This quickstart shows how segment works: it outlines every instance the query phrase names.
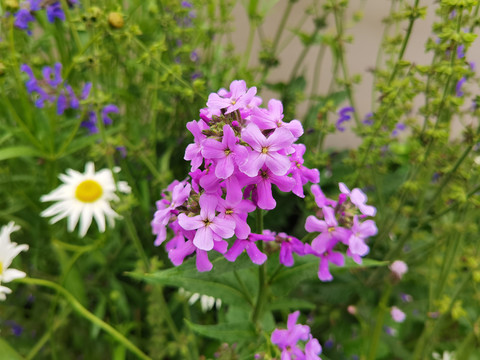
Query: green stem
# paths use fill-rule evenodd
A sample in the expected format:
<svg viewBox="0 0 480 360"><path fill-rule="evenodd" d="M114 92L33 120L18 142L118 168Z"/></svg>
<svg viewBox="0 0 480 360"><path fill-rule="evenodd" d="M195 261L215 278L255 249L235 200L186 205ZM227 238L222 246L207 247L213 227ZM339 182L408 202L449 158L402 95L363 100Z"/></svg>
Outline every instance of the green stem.
<svg viewBox="0 0 480 360"><path fill-rule="evenodd" d="M122 334L110 325L97 317L80 304L74 296L64 288L53 282L47 280L32 278L24 278L15 280L21 283L46 287L54 290L63 296L70 304L75 312L93 324L99 327L112 336L116 340L137 356L139 359L152 360Z"/></svg>
<svg viewBox="0 0 480 360"><path fill-rule="evenodd" d="M399 68L399 62L402 60L412 32L413 28L413 26L417 18L416 16L411 15L409 19L409 22L405 37L403 40L402 46L400 52L399 52L397 60L388 82L388 85L390 85L395 77L397 72ZM416 0L413 6L413 8L417 8L419 4L419 0Z"/></svg>
<svg viewBox="0 0 480 360"><path fill-rule="evenodd" d="M259 270L258 296L257 297L256 302L252 316L252 320L254 324L257 324L262 313L263 309L266 299L266 289L268 285L266 280L267 280L266 272L267 270L265 262L264 264L260 265ZM257 208L256 213L256 232L261 235L263 231L263 216L262 209ZM259 245L259 250L262 251L263 249L263 244L261 241Z"/></svg>
<svg viewBox="0 0 480 360"><path fill-rule="evenodd" d="M128 213L124 217L127 230L131 238L144 265L146 273L150 270L150 265L149 260L143 248L140 238L139 238L132 220L131 215L132 214Z"/></svg>
<svg viewBox="0 0 480 360"><path fill-rule="evenodd" d="M469 273L464 275L464 278L459 283L451 299L448 310L444 313L440 315L439 319L431 319L426 323L422 333L419 338L416 344L413 354L412 359L416 360L420 360L425 359L425 353L428 353L429 348L431 345L431 339L443 325L448 318L450 318L450 314L457 299L460 293L462 293L470 278L471 274Z"/></svg>
<svg viewBox="0 0 480 360"><path fill-rule="evenodd" d="M337 34L337 54L340 65L342 70L345 87L350 104L355 110L353 113L353 115L355 122L358 127L361 125L355 101L353 94L351 81L348 70L344 54L345 54L345 49L343 43L343 18L342 20L343 13L341 14L337 11L337 7L335 5L333 8L335 23Z"/></svg>
<svg viewBox="0 0 480 360"><path fill-rule="evenodd" d="M78 35L78 33L75 27L74 26L72 19L70 15L69 7L67 1L68 0L61 0L62 6L63 7L65 16L70 28L73 38L74 41L78 51L82 48L80 39Z"/></svg>
<svg viewBox="0 0 480 360"><path fill-rule="evenodd" d="M371 342L367 360L375 360L378 346L382 332L384 317L388 310L387 304L392 290L391 284L387 284L387 287L384 292L379 302L377 316Z"/></svg>

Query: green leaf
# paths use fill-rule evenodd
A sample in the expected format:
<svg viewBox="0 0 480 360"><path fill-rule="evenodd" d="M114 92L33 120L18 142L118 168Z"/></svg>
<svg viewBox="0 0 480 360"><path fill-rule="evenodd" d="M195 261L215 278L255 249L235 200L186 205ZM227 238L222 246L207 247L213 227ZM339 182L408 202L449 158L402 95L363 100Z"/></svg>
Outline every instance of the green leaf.
<svg viewBox="0 0 480 360"><path fill-rule="evenodd" d="M35 157L33 156L41 157L42 155L38 150L31 147L25 146L15 146L6 148L0 150L0 161L3 160L21 157Z"/></svg>
<svg viewBox="0 0 480 360"><path fill-rule="evenodd" d="M312 256L306 256L302 258L296 257L295 261L296 265L293 267L281 271L278 276L275 277L272 286L272 292L278 296L287 294L298 286L298 284L307 279L314 279L318 277L317 273L319 264L319 258ZM388 264L386 261L379 261L371 259L363 259L363 264L361 265L356 264L350 257L346 257L344 267L337 267L334 265L329 266L332 274L338 273L347 269L380 266Z"/></svg>
<svg viewBox="0 0 480 360"><path fill-rule="evenodd" d="M237 283L232 273L235 270L254 266L248 257L244 255L238 258L236 262L232 263L220 256L211 261L214 269L210 272L199 273L196 267L194 258L190 259L180 266L147 274L129 273L130 276L152 283L181 287L188 291L199 294L212 296L216 298L220 298L225 303L245 306L249 304L250 300L249 296L233 285Z"/></svg>
<svg viewBox="0 0 480 360"><path fill-rule="evenodd" d="M253 325L251 322L247 321L235 323L226 323L214 325L200 325L192 323L186 319L185 321L188 326L195 332L200 335L211 338L219 340L223 342L232 343L238 342L242 340L253 340L256 336L255 330Z"/></svg>
<svg viewBox="0 0 480 360"><path fill-rule="evenodd" d="M267 308L272 311L277 310L290 310L295 309L293 310L305 309L310 310L315 309L316 305L312 302L301 299L291 298L282 298L273 301L267 305Z"/></svg>
<svg viewBox="0 0 480 360"><path fill-rule="evenodd" d="M22 360L25 359L9 345L6 341L1 338L0 339L0 351L1 357L2 359L15 360Z"/></svg>

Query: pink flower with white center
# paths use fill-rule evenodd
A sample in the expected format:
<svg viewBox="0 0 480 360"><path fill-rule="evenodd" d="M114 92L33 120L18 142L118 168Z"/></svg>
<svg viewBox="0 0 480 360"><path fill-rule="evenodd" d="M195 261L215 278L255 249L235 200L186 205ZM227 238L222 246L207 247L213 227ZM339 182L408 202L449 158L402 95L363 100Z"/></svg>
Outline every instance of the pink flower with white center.
<svg viewBox="0 0 480 360"><path fill-rule="evenodd" d="M234 235L235 223L234 221L220 218L216 216L215 212L217 205L217 198L212 195L203 194L200 198L199 202L200 206L200 215L189 217L183 213L178 216L178 221L181 227L186 230L196 230L195 236L193 240L193 243L198 249L208 251L213 249L215 241L220 241L223 239L228 239Z"/></svg>
<svg viewBox="0 0 480 360"><path fill-rule="evenodd" d="M405 313L395 306L394 305L391 309L390 313L392 317L393 320L398 323L403 323L406 318L406 317Z"/></svg>
<svg viewBox="0 0 480 360"><path fill-rule="evenodd" d="M371 236L376 235L378 231L374 221L372 220L367 220L362 223L358 222L358 216L355 215L353 219L353 225L351 228L352 233L348 241L349 248L350 252L354 255L365 256L369 251L369 247L365 243L365 239Z"/></svg>
<svg viewBox="0 0 480 360"><path fill-rule="evenodd" d="M288 267L292 267L294 263L293 252L301 256L305 255L304 249L305 245L298 239L285 233L281 232L276 236L275 240L280 243L280 250L279 259L280 263Z"/></svg>
<svg viewBox="0 0 480 360"><path fill-rule="evenodd" d="M295 151L290 158L291 164L288 174L292 174L293 178L295 179L296 183L293 189L293 193L300 197L305 197L303 187L308 181L315 184L320 182L320 174L318 169L309 169L303 166L304 161L303 156L306 150L305 145L301 144L295 144L291 146L295 149Z"/></svg>
<svg viewBox="0 0 480 360"><path fill-rule="evenodd" d="M257 207L249 200L242 200L239 202L232 202L219 198L218 201L217 209L219 212L218 217L230 220L235 222L235 234L238 239L246 239L250 233L251 230L247 222L248 213L254 211Z"/></svg>
<svg viewBox="0 0 480 360"><path fill-rule="evenodd" d="M255 236L259 234L251 234L245 239L237 239L230 249L224 254L225 258L229 261L234 262L241 253L245 250L253 263L260 265L264 263L267 259L267 255L261 252L258 248L255 242L260 239Z"/></svg>
<svg viewBox="0 0 480 360"><path fill-rule="evenodd" d="M314 339L310 333L310 328L308 325L296 324L296 323L301 312L297 311L288 315L287 329L275 329L270 337L273 344L277 345L282 352L281 359L284 360L318 360L317 355L322 351L318 340ZM308 341L307 345L305 347L305 353L298 345L299 340Z"/></svg>
<svg viewBox="0 0 480 360"><path fill-rule="evenodd" d="M404 274L408 272L408 267L406 263L400 260L395 260L389 267L390 269L395 276L396 277L400 280L403 276Z"/></svg>
<svg viewBox="0 0 480 360"><path fill-rule="evenodd" d="M321 360L321 358L317 355L321 353L322 349L322 348L318 340L311 335L310 336L309 340L305 346L305 360Z"/></svg>
<svg viewBox="0 0 480 360"><path fill-rule="evenodd" d="M255 86L247 90L246 82L243 80L234 80L230 85L230 92L226 92L225 90L210 94L207 103L207 107L214 109L226 109L224 114L228 114L240 108L246 107L251 102L255 95L257 90Z"/></svg>
<svg viewBox="0 0 480 360"><path fill-rule="evenodd" d="M291 132L293 136L297 139L304 133L303 128L299 120L293 120L288 123L282 121L283 117L283 106L281 101L275 99L271 99L268 103L268 109L257 108L252 111L251 121L256 124L259 128L263 130L272 129L283 127L287 128Z"/></svg>
<svg viewBox="0 0 480 360"><path fill-rule="evenodd" d="M250 185L251 189L253 190L252 199L256 199L257 206L265 210L271 210L275 208L276 202L272 194L272 183L276 185L282 192L290 192L295 183L294 179L286 176L278 176L274 174L268 169L264 168L260 172L258 176L254 177L249 180L250 184L254 184L255 186ZM248 193L249 186L244 192Z"/></svg>
<svg viewBox="0 0 480 360"><path fill-rule="evenodd" d="M202 120L197 121L199 122L193 120L186 125L187 129L193 134L194 138L194 143L188 145L185 152L184 159L191 162L191 171L195 171L199 168L203 161L202 150L202 144L206 137L201 131L209 129L209 126Z"/></svg>
<svg viewBox="0 0 480 360"><path fill-rule="evenodd" d="M235 164L241 165L246 161L248 153L247 149L243 146L237 144L238 140L232 128L228 125L224 125L223 130L223 137L221 142L214 139L206 139L203 143L202 156L207 159L215 159L216 161L215 174L218 178L225 179L229 177L233 174L235 168Z"/></svg>
<svg viewBox="0 0 480 360"><path fill-rule="evenodd" d="M242 140L249 144L252 148L245 163L239 169L250 177L258 176L258 172L264 165L276 175L281 176L285 175L288 171L290 167L290 161L288 157L279 152L289 147L294 143L294 137L288 129L284 128L278 128L267 138L260 130L257 125L250 123L242 132Z"/></svg>
<svg viewBox="0 0 480 360"><path fill-rule="evenodd" d="M333 252L332 250L336 243L330 243L328 248L325 251L321 252L318 251L308 244L305 245L305 254L311 254L316 256L320 258L319 268L318 272L318 276L321 281L332 281L333 277L329 270L329 263L332 263L338 266L343 266L345 261L343 254L337 252Z"/></svg>
<svg viewBox="0 0 480 360"><path fill-rule="evenodd" d="M326 197L323 193L319 185L312 185L311 187L311 191L314 196L317 206L321 209L327 206L336 207L337 203L337 202L333 200Z"/></svg>
<svg viewBox="0 0 480 360"><path fill-rule="evenodd" d="M367 196L359 189L355 188L350 192L349 188L345 184L340 181L339 186L341 192L349 197L351 202L359 209L361 213L367 216L375 216L376 212L376 208L372 206L366 204L367 200Z"/></svg>
<svg viewBox="0 0 480 360"><path fill-rule="evenodd" d="M201 272L210 271L213 267L212 263L208 260L208 252L200 249L193 244L193 240L190 238L185 242L185 238L181 238L174 249L170 250L168 254L169 258L175 266L180 266L183 262L185 258L195 252L196 254L196 266L198 271ZM224 240L214 242L213 250L223 254L227 251L228 243ZM186 235L189 236L187 231Z"/></svg>
<svg viewBox="0 0 480 360"><path fill-rule="evenodd" d="M166 227L172 215L176 215L176 208L182 205L189 197L191 190L191 185L186 182L180 182L172 188L172 197L171 201L164 199L157 201L157 210L154 215L154 218L151 223L153 235L157 235L154 245L159 246L166 238Z"/></svg>
<svg viewBox="0 0 480 360"><path fill-rule="evenodd" d="M351 233L348 229L338 226L338 223L335 217L334 209L326 206L323 210L325 220L320 220L312 215L308 216L306 220L305 229L309 232L321 232L312 242L312 248L319 253L323 253L329 249L333 248L338 242L342 242L348 245L348 240L351 234Z"/></svg>

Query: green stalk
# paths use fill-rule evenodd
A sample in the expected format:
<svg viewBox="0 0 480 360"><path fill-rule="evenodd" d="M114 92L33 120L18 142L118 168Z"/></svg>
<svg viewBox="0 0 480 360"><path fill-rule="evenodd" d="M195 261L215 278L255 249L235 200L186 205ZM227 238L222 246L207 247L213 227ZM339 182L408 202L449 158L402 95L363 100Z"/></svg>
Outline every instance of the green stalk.
<svg viewBox="0 0 480 360"><path fill-rule="evenodd" d="M33 278L23 278L15 280L21 283L46 287L56 291L64 297L76 313L102 329L114 338L118 342L133 353L140 359L147 360L152 360L135 345L122 334L110 325L99 318L82 306L74 296L64 288L51 281Z"/></svg>
<svg viewBox="0 0 480 360"><path fill-rule="evenodd" d="M266 289L268 285L266 280L267 280L266 272L267 270L265 263L259 266L259 272L258 276L259 282L258 286L259 286L258 294L252 317L253 324L257 324L262 313L266 298ZM261 235L263 231L263 216L262 209L258 208L256 211L256 232ZM261 241L259 245L259 250L262 251L263 249L263 244Z"/></svg>
<svg viewBox="0 0 480 360"><path fill-rule="evenodd" d="M137 233L134 225L132 219L130 212L128 212L124 217L125 222L127 229L128 232L144 265L146 273L150 270L150 265L149 260L144 250L140 239Z"/></svg>
<svg viewBox="0 0 480 360"><path fill-rule="evenodd" d="M62 8L63 6L65 16L70 28L73 38L74 41L78 51L82 48L80 39L78 35L78 33L74 25L71 17L67 0L61 0Z"/></svg>
<svg viewBox="0 0 480 360"><path fill-rule="evenodd" d="M377 313L374 330L372 335L372 339L370 343L370 347L368 355L367 360L375 360L378 346L382 332L383 324L385 315L388 311L388 307L387 305L390 295L392 291L392 287L390 283L388 283L386 288L381 298L378 306Z"/></svg>
<svg viewBox="0 0 480 360"><path fill-rule="evenodd" d="M337 40L338 42L337 47L338 51L337 55L342 70L345 87L350 104L355 110L353 113L354 121L359 128L361 124L356 105L355 100L353 96L352 86L344 54L345 54L345 51L342 38L343 34L343 20L341 16L343 17L343 13L341 14L338 13L336 6L334 6L333 10L337 35Z"/></svg>

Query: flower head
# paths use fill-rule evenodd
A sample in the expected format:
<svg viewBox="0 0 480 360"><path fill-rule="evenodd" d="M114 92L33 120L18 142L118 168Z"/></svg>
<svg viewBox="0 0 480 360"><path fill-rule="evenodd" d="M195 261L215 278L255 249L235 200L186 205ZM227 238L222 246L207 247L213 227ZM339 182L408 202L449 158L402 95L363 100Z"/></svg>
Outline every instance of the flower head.
<svg viewBox="0 0 480 360"><path fill-rule="evenodd" d="M110 202L119 200L118 196L115 194L116 190L126 193L130 192L130 188L126 182L121 181L116 184L111 170L105 169L95 172L94 166L93 162L88 162L85 167L85 173L81 173L72 169L68 169L65 174L61 174L59 177L63 184L48 194L41 197L41 202L52 201L57 202L42 212L40 216L47 217L54 217L49 221L52 224L68 216L68 231L73 231L80 219L79 236L84 237L92 222L94 217L101 233L105 231L105 217L110 226L114 227L114 219L120 217L110 206Z"/></svg>
<svg viewBox="0 0 480 360"><path fill-rule="evenodd" d="M282 360L304 359L315 360L320 359L317 355L321 353L321 347L317 339L313 338L310 332L310 327L307 325L296 324L301 311L296 311L293 313L288 315L287 329L283 330L279 329L274 330L271 336L272 343L278 346L282 352ZM305 353L298 345L299 340L308 341L305 347Z"/></svg>

